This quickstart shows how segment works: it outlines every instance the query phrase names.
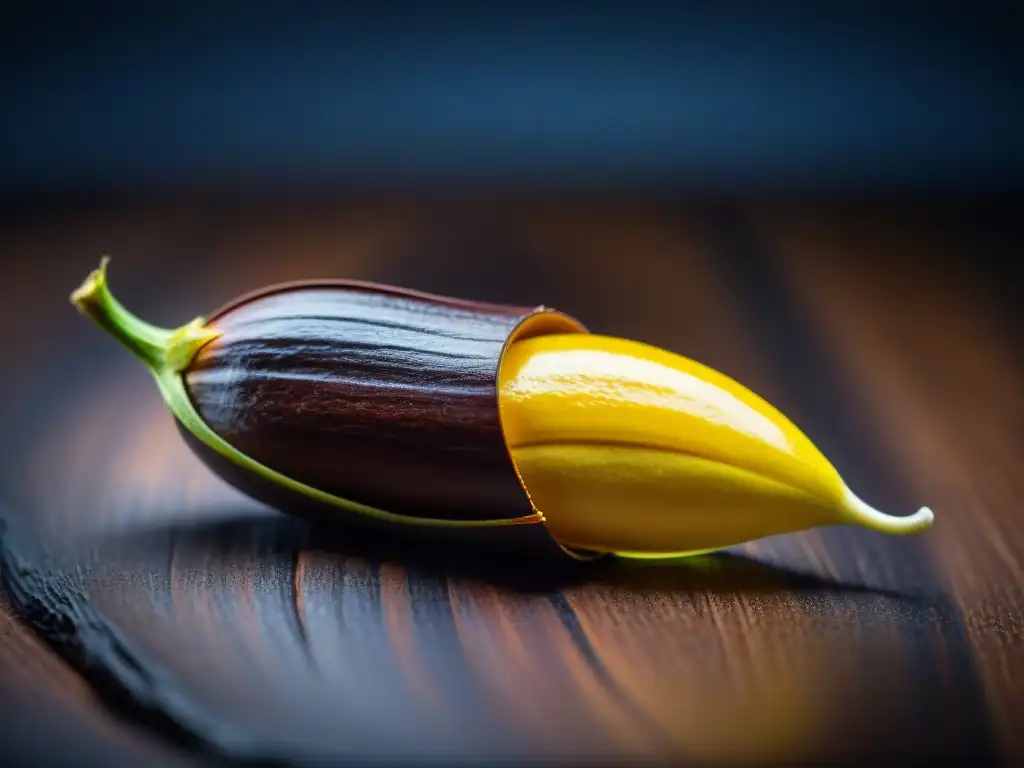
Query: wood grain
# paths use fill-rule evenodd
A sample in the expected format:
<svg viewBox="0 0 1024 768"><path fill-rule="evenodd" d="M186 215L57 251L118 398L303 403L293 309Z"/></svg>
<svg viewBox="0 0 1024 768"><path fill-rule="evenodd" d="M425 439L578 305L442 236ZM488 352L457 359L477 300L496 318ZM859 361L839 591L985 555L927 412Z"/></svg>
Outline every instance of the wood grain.
<svg viewBox="0 0 1024 768"><path fill-rule="evenodd" d="M137 738L162 754L311 764L321 761L513 762L850 761L869 758L950 759L988 764L1019 755L1024 658L1016 457L1021 432L1019 339L995 292L969 279L976 254L933 213L924 228L910 208L646 204L371 205L320 201L227 205L139 202L106 208L41 208L28 220L5 218L0 252L49 255L47 276L31 258L5 261L3 282L24 286L15 303L1 307L0 339L20 376L3 380L2 488L14 502L4 511L4 579L23 622L0 632L0 679L24 681L4 688L9 705L54 707L50 725L69 743L110 755ZM898 513L927 502L937 510L937 528L922 537L899 540L860 530L830 529L762 540L720 556L659 563L552 564L492 556L279 516L224 484L186 448L145 371L68 306L66 295L108 250L115 291L130 308L161 324L177 324L242 291L280 280L333 276L386 282L480 300L560 307L594 330L638 338L685 353L738 378L794 418L866 498ZM27 632L50 639L70 667ZM31 326L9 320L33 312Z"/></svg>
<svg viewBox="0 0 1024 768"><path fill-rule="evenodd" d="M143 763L156 766L185 766L191 764L186 753L139 726L128 725L108 712L90 687L15 616L6 596L0 596L0 711L3 715L0 727L0 751L6 759L17 760L24 764L77 765L98 764L126 767ZM71 747L62 754L53 748L56 739Z"/></svg>
<svg viewBox="0 0 1024 768"><path fill-rule="evenodd" d="M1018 726L1024 714L1024 656L1021 652L1024 628L1019 606L1024 605L1024 565L1017 545L1024 481L1015 467L1024 445L1024 408L1018 394L1024 371L1020 344L1000 305L992 303L969 269L970 252L959 265L930 275L922 286L919 266L931 256L948 257L949 242L923 218L899 221L882 230L864 230L854 217L807 226L808 217L790 210L766 218L763 226L777 242L810 313L819 318L822 343L840 351L840 362L858 406L863 409L865 430L921 497L927 495L944 514L931 543L938 581L962 612L965 632L975 655L998 737L1014 759L1024 759L1024 737ZM886 264L885 282L866 280L850 251L869 253ZM845 258L817 259L822 252L841 253Z"/></svg>

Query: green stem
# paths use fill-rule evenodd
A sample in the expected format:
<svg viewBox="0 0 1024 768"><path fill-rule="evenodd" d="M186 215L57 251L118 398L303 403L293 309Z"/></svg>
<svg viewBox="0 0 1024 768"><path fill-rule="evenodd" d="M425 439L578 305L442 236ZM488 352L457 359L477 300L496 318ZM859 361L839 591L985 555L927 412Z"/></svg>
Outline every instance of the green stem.
<svg viewBox="0 0 1024 768"><path fill-rule="evenodd" d="M169 371L177 372L185 369L200 348L217 337L220 333L214 329L204 327L204 318L198 318L177 329L166 329L155 326L139 318L125 308L111 293L107 285L106 270L110 259L104 255L98 269L94 270L72 294L70 298L77 309L109 333L138 358L154 373Z"/></svg>
<svg viewBox="0 0 1024 768"><path fill-rule="evenodd" d="M330 494L283 475L240 452L212 430L196 410L186 389L183 374L199 350L221 334L216 329L205 327L202 317L174 330L159 328L140 319L123 307L112 295L107 286L106 269L109 259L104 256L98 269L94 270L71 296L71 301L78 309L117 339L151 370L164 401L179 423L197 439L239 467L293 492L338 509L397 524L447 528L493 528L527 524L543 524L543 516L538 512L518 518L462 521L415 517L393 513ZM586 559L566 550L573 558Z"/></svg>

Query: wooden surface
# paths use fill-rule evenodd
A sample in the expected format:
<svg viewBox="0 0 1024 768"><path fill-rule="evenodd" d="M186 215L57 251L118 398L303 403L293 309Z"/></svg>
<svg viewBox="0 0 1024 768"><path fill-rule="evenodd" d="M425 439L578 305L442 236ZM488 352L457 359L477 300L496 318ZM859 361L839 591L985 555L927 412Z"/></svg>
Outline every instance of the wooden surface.
<svg viewBox="0 0 1024 768"><path fill-rule="evenodd" d="M184 764L215 758L305 763L386 760L414 756L422 763L538 761L854 760L872 755L992 762L1024 757L1024 568L1024 476L1018 466L1024 444L1019 289L998 264L1024 246L1012 210L920 205L602 203L373 205L341 200L241 201L143 200L8 206L0 230L3 368L0 432L5 602L0 613L0 689L4 744L33 756L74 756L75 763ZM800 424L865 499L894 514L932 505L937 526L918 538L888 538L862 530L830 529L754 542L728 555L665 563L608 563L559 569L325 529L278 516L219 482L185 447L145 370L71 308L66 297L105 252L112 253L111 286L125 304L157 324L177 324L268 282L314 277L366 278L481 300L554 305L598 331L649 341L696 358L745 382Z"/></svg>

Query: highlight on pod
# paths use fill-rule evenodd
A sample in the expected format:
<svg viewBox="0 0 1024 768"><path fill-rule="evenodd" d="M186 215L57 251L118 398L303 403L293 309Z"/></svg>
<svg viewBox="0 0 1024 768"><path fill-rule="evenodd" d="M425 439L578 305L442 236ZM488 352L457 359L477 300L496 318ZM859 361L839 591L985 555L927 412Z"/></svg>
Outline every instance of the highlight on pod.
<svg viewBox="0 0 1024 768"><path fill-rule="evenodd" d="M520 307L483 303L368 282L328 279L276 284L237 297L209 315L170 329L153 326L126 309L109 291L106 256L70 298L76 308L116 339L149 370L184 439L210 469L243 492L286 513L342 519L353 514L381 524L455 530L539 526L569 555L656 558L706 553L764 537L825 526L848 525L894 535L919 533L934 524L927 506L908 516L886 515L861 499L807 436L781 412L739 382L677 352L633 340L590 333L578 319L547 307Z"/></svg>

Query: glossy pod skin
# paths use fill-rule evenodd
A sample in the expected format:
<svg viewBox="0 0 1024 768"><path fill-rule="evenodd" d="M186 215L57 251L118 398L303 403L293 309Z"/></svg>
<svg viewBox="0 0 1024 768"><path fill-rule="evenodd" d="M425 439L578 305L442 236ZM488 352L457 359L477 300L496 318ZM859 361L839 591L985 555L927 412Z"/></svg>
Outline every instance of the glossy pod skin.
<svg viewBox="0 0 1024 768"><path fill-rule="evenodd" d="M711 551L765 536L825 525L854 524L893 534L913 533L930 527L933 513L925 508L908 518L889 517L862 503L806 437L778 411L733 380L684 357L637 342L593 335L574 318L550 309L485 304L357 281L310 281L272 286L236 299L211 315L173 330L158 329L133 316L109 294L105 260L71 297L74 304L122 343L149 368L187 443L212 470L242 491L282 511L321 519L389 526L461 537L468 533L583 559L608 554L631 557L670 557Z"/></svg>
<svg viewBox="0 0 1024 768"><path fill-rule="evenodd" d="M277 286L242 297L214 313L208 322L222 334L201 348L184 374L187 389L201 418L238 451L288 476L329 493L408 516L458 520L531 517L534 513L512 466L502 434L496 387L498 367L507 341L538 329L582 332L582 326L566 316L541 308L509 307L462 301L384 286L346 281L316 281Z"/></svg>

